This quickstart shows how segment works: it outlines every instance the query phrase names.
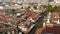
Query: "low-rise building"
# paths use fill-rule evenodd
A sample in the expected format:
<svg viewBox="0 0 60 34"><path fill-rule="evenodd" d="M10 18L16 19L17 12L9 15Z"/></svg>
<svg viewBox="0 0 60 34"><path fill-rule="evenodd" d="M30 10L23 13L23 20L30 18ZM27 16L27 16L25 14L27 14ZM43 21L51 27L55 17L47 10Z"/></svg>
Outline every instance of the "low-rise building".
<svg viewBox="0 0 60 34"><path fill-rule="evenodd" d="M52 12L51 14L51 18L52 22L57 23L58 23L58 20L60 23L60 12Z"/></svg>

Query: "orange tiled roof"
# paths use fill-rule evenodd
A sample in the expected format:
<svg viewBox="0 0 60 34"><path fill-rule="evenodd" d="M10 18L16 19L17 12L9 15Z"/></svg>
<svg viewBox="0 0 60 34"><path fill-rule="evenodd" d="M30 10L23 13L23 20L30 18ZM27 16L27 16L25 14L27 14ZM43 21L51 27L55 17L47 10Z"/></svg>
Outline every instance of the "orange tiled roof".
<svg viewBox="0 0 60 34"><path fill-rule="evenodd" d="M37 17L39 15L37 13L34 13L30 16L28 17L33 19Z"/></svg>
<svg viewBox="0 0 60 34"><path fill-rule="evenodd" d="M51 15L59 15L60 13L60 12L52 12Z"/></svg>
<svg viewBox="0 0 60 34"><path fill-rule="evenodd" d="M30 17L29 16L33 13L31 12L26 12L26 16Z"/></svg>
<svg viewBox="0 0 60 34"><path fill-rule="evenodd" d="M26 11L26 16L33 19L37 17L39 15L37 13L27 12Z"/></svg>

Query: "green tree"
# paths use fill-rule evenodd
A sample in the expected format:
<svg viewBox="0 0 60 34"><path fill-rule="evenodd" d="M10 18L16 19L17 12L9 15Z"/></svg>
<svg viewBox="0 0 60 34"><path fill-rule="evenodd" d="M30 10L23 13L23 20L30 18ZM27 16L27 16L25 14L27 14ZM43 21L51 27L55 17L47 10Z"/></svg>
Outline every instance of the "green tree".
<svg viewBox="0 0 60 34"><path fill-rule="evenodd" d="M51 6L53 5L48 4L48 6L46 8L48 12L50 11L51 12L53 7Z"/></svg>
<svg viewBox="0 0 60 34"><path fill-rule="evenodd" d="M16 12L16 9L12 9L13 16Z"/></svg>
<svg viewBox="0 0 60 34"><path fill-rule="evenodd" d="M56 11L60 11L60 7L58 6L54 6L52 10L54 10L52 12Z"/></svg>
<svg viewBox="0 0 60 34"><path fill-rule="evenodd" d="M46 7L46 10L44 14L46 17L50 11L51 13L53 8L52 5L48 4Z"/></svg>
<svg viewBox="0 0 60 34"><path fill-rule="evenodd" d="M42 28L43 27L43 23L40 23L38 26L38 28Z"/></svg>
<svg viewBox="0 0 60 34"><path fill-rule="evenodd" d="M49 12L47 10L45 13L44 11L44 16L47 16Z"/></svg>
<svg viewBox="0 0 60 34"><path fill-rule="evenodd" d="M11 27L11 25L7 24L4 25L7 27Z"/></svg>

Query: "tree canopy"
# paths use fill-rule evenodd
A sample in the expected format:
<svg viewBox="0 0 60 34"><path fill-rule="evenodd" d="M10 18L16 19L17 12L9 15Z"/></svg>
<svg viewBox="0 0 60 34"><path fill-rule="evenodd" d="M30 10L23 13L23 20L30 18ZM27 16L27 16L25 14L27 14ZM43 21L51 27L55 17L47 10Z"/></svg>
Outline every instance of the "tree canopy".
<svg viewBox="0 0 60 34"><path fill-rule="evenodd" d="M60 10L60 6L55 6L53 7L52 5L48 4L46 8L45 16L48 16L46 15L50 12L55 12L55 11L59 12Z"/></svg>

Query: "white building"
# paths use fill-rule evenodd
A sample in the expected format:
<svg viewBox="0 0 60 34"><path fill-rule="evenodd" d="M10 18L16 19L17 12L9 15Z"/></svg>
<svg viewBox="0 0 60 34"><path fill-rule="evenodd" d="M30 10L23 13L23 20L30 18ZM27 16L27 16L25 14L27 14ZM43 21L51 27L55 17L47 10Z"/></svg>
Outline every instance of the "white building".
<svg viewBox="0 0 60 34"><path fill-rule="evenodd" d="M60 3L60 0L54 0L54 2L59 3Z"/></svg>

